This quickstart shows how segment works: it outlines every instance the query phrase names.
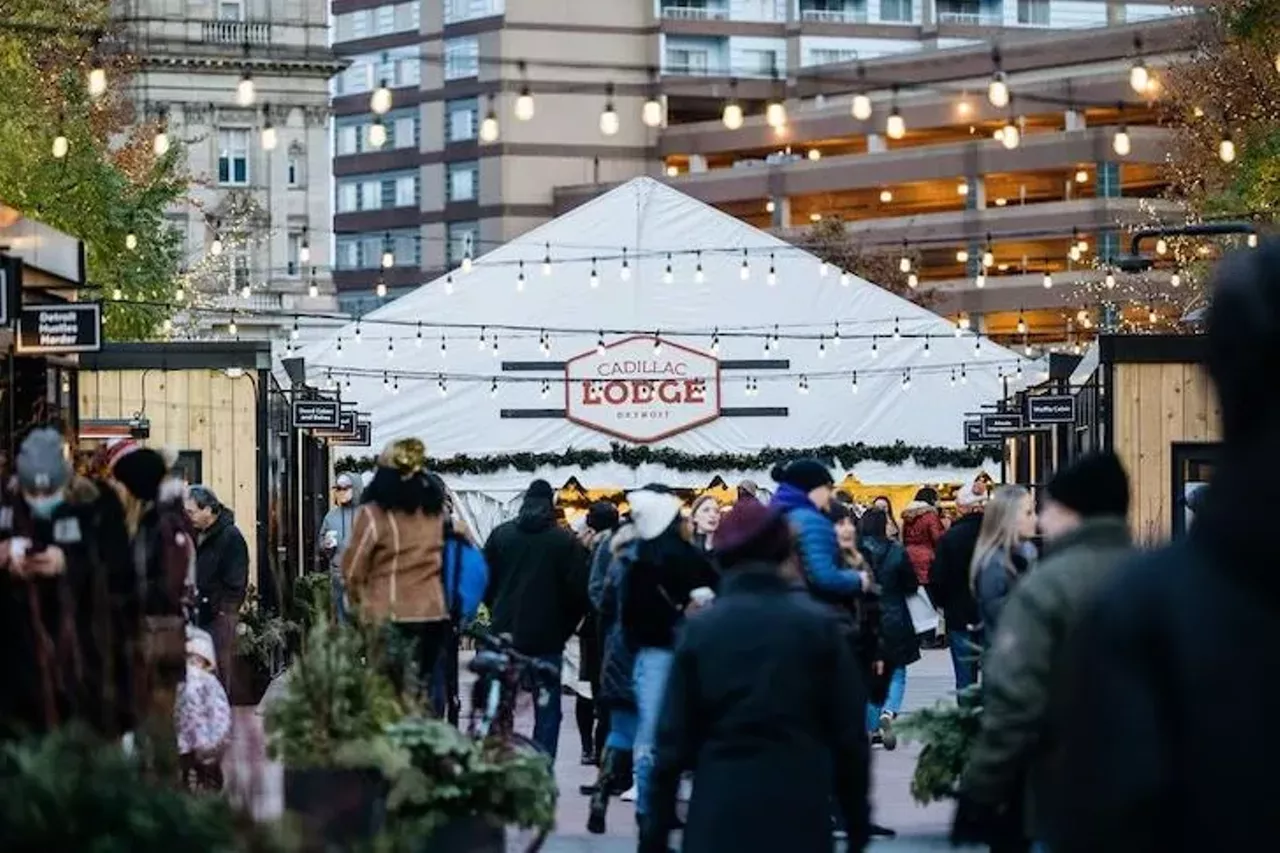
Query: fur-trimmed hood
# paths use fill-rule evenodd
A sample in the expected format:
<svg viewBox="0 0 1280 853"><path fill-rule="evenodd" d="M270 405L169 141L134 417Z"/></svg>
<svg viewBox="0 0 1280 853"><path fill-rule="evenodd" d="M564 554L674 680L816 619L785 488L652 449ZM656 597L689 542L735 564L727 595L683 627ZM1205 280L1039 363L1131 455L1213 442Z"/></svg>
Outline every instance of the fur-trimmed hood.
<svg viewBox="0 0 1280 853"><path fill-rule="evenodd" d="M930 512L937 513L937 508L923 501L912 501L902 510L902 518L904 522L914 517Z"/></svg>

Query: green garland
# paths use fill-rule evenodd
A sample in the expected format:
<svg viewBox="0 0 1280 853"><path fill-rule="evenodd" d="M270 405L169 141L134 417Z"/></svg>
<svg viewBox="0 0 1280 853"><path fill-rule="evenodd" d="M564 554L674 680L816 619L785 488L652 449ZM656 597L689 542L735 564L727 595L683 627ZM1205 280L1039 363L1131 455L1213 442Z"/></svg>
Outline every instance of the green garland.
<svg viewBox="0 0 1280 853"><path fill-rule="evenodd" d="M832 467L838 462L848 468L863 461L899 465L912 461L925 468L949 467L964 468L980 467L992 457L988 449L980 447L952 448L933 446L913 446L897 442L890 445L869 445L857 443L793 449L767 448L757 453L696 454L665 448L611 444L609 450L570 450L560 453L540 453L524 452L478 456L462 454L447 458L429 460L428 466L437 473L479 475L499 472L511 468L523 472L533 472L544 467L565 467L583 469L612 462L634 469L647 464L658 464L677 471L713 473L727 471L769 470L776 464L803 457L815 458ZM340 458L335 464L336 472L363 472L376 468L376 456Z"/></svg>

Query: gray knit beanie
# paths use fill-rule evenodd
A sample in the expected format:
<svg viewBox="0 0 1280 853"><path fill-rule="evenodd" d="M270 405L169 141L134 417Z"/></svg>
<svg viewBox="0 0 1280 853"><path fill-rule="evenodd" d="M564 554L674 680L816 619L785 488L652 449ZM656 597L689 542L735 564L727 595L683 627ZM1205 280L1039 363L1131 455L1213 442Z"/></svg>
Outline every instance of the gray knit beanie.
<svg viewBox="0 0 1280 853"><path fill-rule="evenodd" d="M60 489L69 481L72 472L70 463L64 451L63 437L58 431L47 427L32 430L21 444L16 464L19 482L24 492L47 493Z"/></svg>

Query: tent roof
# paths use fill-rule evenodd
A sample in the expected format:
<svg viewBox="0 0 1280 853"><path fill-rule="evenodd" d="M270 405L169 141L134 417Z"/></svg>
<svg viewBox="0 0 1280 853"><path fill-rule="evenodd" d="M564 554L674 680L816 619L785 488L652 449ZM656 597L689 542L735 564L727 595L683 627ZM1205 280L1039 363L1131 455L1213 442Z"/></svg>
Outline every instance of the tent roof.
<svg viewBox="0 0 1280 853"><path fill-rule="evenodd" d="M354 322L332 338L304 350L312 383L356 370L344 395L372 414L375 447L398 436L419 435L434 457L609 447L611 437L560 418L502 418L501 411L563 405L562 370L513 370L511 362L563 361L595 349L602 329L609 344L643 331L706 353L719 330L723 406L785 408L787 417L724 417L657 443L686 452L755 452L767 447L798 448L847 443L961 446L963 417L1001 396L997 367L1011 371L1020 356L983 339L977 352L973 335L956 336L953 325L932 312L854 276L821 275L819 259L773 236L649 178L637 178L478 258L469 273L454 272L450 294L440 278L362 317L358 344ZM788 362L785 368L730 369L723 360L766 358ZM784 338L766 357L765 341L776 326ZM385 391L383 371L401 385L398 396ZM499 358L492 354L494 328L525 326L525 331L498 328ZM549 330L550 356L540 351L541 329ZM623 280L620 257L625 247L631 275ZM744 249L752 267L748 280L741 279ZM968 383L949 385L962 364ZM807 375L810 393L798 392L799 375ZM544 278L540 266L549 252L552 272ZM748 376L758 384L758 392L745 396ZM902 391L903 372L911 370L911 389ZM765 281L769 266L777 268L776 285ZM487 326L484 348L477 345L481 322ZM706 278L698 284L693 270L700 262ZM439 394L439 372L447 382L447 397ZM662 280L669 264L675 275L671 285ZM520 262L527 282L516 290ZM598 287L589 283L593 267L599 271ZM842 343L831 340L838 320ZM857 370L859 394L850 390ZM490 396L495 376L501 390ZM787 333L811 338L787 340Z"/></svg>

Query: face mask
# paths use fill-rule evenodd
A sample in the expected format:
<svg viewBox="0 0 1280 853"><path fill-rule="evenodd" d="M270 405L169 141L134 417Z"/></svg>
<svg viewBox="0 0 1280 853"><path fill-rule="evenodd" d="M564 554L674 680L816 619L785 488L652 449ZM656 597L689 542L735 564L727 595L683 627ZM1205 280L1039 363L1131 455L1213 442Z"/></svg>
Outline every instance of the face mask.
<svg viewBox="0 0 1280 853"><path fill-rule="evenodd" d="M24 496L27 504L36 518L47 519L51 517L64 500L61 492L51 495L39 497Z"/></svg>

